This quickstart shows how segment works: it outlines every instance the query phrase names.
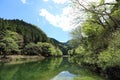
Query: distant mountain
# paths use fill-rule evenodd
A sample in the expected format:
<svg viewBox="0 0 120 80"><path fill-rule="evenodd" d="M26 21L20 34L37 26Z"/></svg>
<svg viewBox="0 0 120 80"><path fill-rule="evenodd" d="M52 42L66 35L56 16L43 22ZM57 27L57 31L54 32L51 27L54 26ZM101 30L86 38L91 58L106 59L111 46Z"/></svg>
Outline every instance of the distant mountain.
<svg viewBox="0 0 120 80"><path fill-rule="evenodd" d="M57 47L59 47L59 49L64 53L62 54L67 55L68 53L68 49L69 51L70 47L68 43L68 42L63 43L58 41L59 40L53 39L55 38L50 38L51 42Z"/></svg>
<svg viewBox="0 0 120 80"><path fill-rule="evenodd" d="M64 45L70 46L71 42L71 40L69 40L63 44L66 44Z"/></svg>

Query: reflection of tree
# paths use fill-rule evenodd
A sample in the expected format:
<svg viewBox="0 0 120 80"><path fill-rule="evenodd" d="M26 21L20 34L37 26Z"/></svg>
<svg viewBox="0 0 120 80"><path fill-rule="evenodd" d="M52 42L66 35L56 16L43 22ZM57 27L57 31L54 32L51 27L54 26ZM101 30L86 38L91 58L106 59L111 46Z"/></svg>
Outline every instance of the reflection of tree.
<svg viewBox="0 0 120 80"><path fill-rule="evenodd" d="M69 63L67 58L49 58L47 59L46 59L42 61L27 63L12 65L0 65L0 80L49 80L53 78L58 74L63 71L68 71L73 74L80 74L80 76L94 76L91 72L86 70L87 69L78 68L80 67L73 64ZM98 80L100 79L95 79ZM101 80L103 80L102 78Z"/></svg>
<svg viewBox="0 0 120 80"><path fill-rule="evenodd" d="M58 68L62 61L62 58L53 58L51 59L47 59L43 61L37 62L28 63L24 64L14 65L0 66L1 67L0 72L0 80L49 80L59 73L60 71L61 73L61 69ZM4 76L5 74L6 76L6 77Z"/></svg>
<svg viewBox="0 0 120 80"><path fill-rule="evenodd" d="M60 65L63 59L64 58L54 58L52 59L51 59L49 68L51 69L49 70L52 70L56 68L57 69Z"/></svg>

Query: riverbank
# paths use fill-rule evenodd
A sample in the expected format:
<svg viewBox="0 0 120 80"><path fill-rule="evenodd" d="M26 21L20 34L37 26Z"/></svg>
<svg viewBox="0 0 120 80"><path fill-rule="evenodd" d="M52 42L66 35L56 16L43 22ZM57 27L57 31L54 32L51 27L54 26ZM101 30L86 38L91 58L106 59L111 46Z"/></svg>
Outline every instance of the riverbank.
<svg viewBox="0 0 120 80"><path fill-rule="evenodd" d="M42 60L46 57L40 56L36 56L38 55L33 56L23 55L9 55L5 58L2 58L2 56L0 56L0 62L3 63L1 62L12 64L18 64L22 63L35 61Z"/></svg>

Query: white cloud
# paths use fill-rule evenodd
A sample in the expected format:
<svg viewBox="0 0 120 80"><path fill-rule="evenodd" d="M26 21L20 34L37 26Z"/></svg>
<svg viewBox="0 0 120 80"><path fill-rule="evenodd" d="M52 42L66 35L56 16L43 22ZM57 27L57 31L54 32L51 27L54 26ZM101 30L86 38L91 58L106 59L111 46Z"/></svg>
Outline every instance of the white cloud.
<svg viewBox="0 0 120 80"><path fill-rule="evenodd" d="M42 1L47 2L49 0L44 0Z"/></svg>
<svg viewBox="0 0 120 80"><path fill-rule="evenodd" d="M24 5L26 2L26 0L21 0L21 1Z"/></svg>
<svg viewBox="0 0 120 80"><path fill-rule="evenodd" d="M75 6L77 7L73 9L72 7L67 7L63 8L62 13L62 14L55 15L51 13L45 9L41 9L39 15L43 17L45 17L46 20L51 24L56 27L58 27L64 30L65 31L72 31L70 30L77 28L75 27L81 26L81 23L86 20L84 18L86 15L82 9L83 8L81 8L77 6ZM58 4L62 4L67 3L65 2L69 0L53 0L54 2ZM86 4L87 1L90 2L94 0L88 0L84 2L81 3ZM82 1L84 0L79 0ZM112 1L114 0L109 0Z"/></svg>
<svg viewBox="0 0 120 80"><path fill-rule="evenodd" d="M26 4L26 0L22 0L20 1L24 4Z"/></svg>
<svg viewBox="0 0 120 80"><path fill-rule="evenodd" d="M63 4L67 2L69 0L53 0L53 2L59 4Z"/></svg>
<svg viewBox="0 0 120 80"><path fill-rule="evenodd" d="M48 22L54 26L57 27L61 28L65 31L69 31L75 28L74 26L70 26L73 24L70 23L70 19L71 20L69 15L68 14L72 11L71 7L68 7L64 8L61 15L54 15L49 12L45 9L41 9L40 12L40 14L38 15L45 17Z"/></svg>

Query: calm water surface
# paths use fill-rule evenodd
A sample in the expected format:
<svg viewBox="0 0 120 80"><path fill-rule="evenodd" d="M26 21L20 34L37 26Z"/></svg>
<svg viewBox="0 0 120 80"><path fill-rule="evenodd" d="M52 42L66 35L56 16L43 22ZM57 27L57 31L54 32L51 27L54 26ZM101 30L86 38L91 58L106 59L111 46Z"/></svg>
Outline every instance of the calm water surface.
<svg viewBox="0 0 120 80"><path fill-rule="evenodd" d="M0 64L0 80L82 80L84 79L79 79L77 78L82 78L87 77L91 78L95 80L104 80L104 79L100 77L86 69L81 68L81 67L74 64L71 64L68 60L68 58L50 58L46 59L42 61L33 62L27 63L18 64L10 65L7 64L7 65L3 63Z"/></svg>

